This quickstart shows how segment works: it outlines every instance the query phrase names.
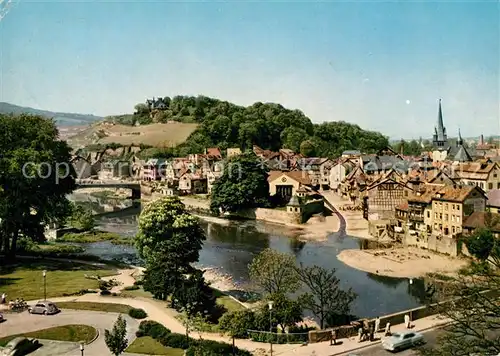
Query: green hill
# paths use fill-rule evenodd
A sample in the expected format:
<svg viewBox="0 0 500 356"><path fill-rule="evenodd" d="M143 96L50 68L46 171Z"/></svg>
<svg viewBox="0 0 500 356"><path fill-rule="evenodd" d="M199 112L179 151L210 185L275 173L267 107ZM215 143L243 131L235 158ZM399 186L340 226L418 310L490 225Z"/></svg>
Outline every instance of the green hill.
<svg viewBox="0 0 500 356"><path fill-rule="evenodd" d="M299 110L286 108L279 104L258 102L248 107L239 106L229 102L203 96L176 96L172 98L166 97L157 99L162 106L162 110L150 110L146 104L140 103L135 106L135 114L105 117L105 121L124 125L135 126L136 130L154 123L161 123L165 124L175 122L198 124L196 129L189 136L185 142L177 146L174 154L183 155L202 152L208 147L218 147L224 150L229 147L252 148L253 144L265 149L276 151L282 148L288 148L308 156L336 157L346 150L360 150L369 154L389 145L388 138L377 132L363 130L357 125L341 121L331 121L318 124L314 123Z"/></svg>

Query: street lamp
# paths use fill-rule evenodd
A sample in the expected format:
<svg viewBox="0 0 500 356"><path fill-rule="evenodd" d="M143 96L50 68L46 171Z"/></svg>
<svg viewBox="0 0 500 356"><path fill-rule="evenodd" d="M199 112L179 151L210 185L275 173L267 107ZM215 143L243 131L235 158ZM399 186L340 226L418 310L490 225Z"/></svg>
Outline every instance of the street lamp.
<svg viewBox="0 0 500 356"><path fill-rule="evenodd" d="M413 279L411 278L409 278L409 283L410 289L413 283ZM412 320L412 311L410 308L410 316L409 314L410 318L410 323Z"/></svg>
<svg viewBox="0 0 500 356"><path fill-rule="evenodd" d="M273 301L269 301L268 304L270 316L270 351L271 356L273 355L272 332L272 317Z"/></svg>
<svg viewBox="0 0 500 356"><path fill-rule="evenodd" d="M44 286L44 301L46 301L46 270L44 270L42 274L43 274Z"/></svg>
<svg viewBox="0 0 500 356"><path fill-rule="evenodd" d="M81 340L80 345L81 356L84 356L84 342L82 341Z"/></svg>

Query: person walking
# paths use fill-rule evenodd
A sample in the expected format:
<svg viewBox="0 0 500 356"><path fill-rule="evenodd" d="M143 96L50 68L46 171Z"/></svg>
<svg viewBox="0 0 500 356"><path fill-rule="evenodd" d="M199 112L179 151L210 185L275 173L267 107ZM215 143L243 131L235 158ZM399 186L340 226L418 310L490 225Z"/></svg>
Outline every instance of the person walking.
<svg viewBox="0 0 500 356"><path fill-rule="evenodd" d="M407 314L405 314L404 319L405 323L405 327L408 329L410 329L410 316Z"/></svg>
<svg viewBox="0 0 500 356"><path fill-rule="evenodd" d="M5 304L6 302L6 294L4 293L2 293L1 298L1 304Z"/></svg>
<svg viewBox="0 0 500 356"><path fill-rule="evenodd" d="M375 322L374 332L377 333L378 333L378 332L380 329L380 319L377 315L377 319L376 317Z"/></svg>
<svg viewBox="0 0 500 356"><path fill-rule="evenodd" d="M331 339L330 346L335 345L336 345L336 330L332 330L331 333Z"/></svg>

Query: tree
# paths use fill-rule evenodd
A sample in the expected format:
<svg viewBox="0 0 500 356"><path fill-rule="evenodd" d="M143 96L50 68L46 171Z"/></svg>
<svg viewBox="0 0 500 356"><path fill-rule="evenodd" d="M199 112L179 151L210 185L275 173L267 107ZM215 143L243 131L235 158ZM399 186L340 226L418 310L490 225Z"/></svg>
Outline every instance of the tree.
<svg viewBox="0 0 500 356"><path fill-rule="evenodd" d="M241 310L230 313L229 312L224 314L219 321L219 326L221 330L227 333L234 338L235 337L240 338L244 338L248 337L248 330L255 329L255 313L253 310L245 309L246 310Z"/></svg>
<svg viewBox="0 0 500 356"><path fill-rule="evenodd" d="M295 152L299 152L301 143L306 141L309 137L308 133L303 129L295 127L287 127L282 132L280 136L282 143L283 147L293 150Z"/></svg>
<svg viewBox="0 0 500 356"><path fill-rule="evenodd" d="M306 157L312 157L316 155L316 148L314 145L311 140L306 140L300 143L300 153Z"/></svg>
<svg viewBox="0 0 500 356"><path fill-rule="evenodd" d="M197 218L187 212L184 205L178 197L171 196L158 199L149 203L142 211L139 218L139 230L135 240L135 245L140 257L144 259L148 262L151 258L155 259L158 257L156 252L160 252L171 260L186 270L191 270L188 267L190 263L197 262L199 257L199 251L202 247L203 242L206 238Z"/></svg>
<svg viewBox="0 0 500 356"><path fill-rule="evenodd" d="M344 290L340 287L340 282L336 275L336 269L328 270L319 266L307 267L301 265L297 270L300 280L308 287L309 291L303 298L303 303L305 308L311 310L314 315L320 319L320 328L323 329L328 321L334 321L335 319L349 315L350 308L352 303L355 299L356 295L351 288Z"/></svg>
<svg viewBox="0 0 500 356"><path fill-rule="evenodd" d="M439 296L431 295L430 302L443 302L434 307L436 312L453 321L444 328L445 334L440 337L435 347L421 350L422 355L444 356L495 355L500 353L500 325L498 321L500 316L500 307L498 303L498 292L500 288L500 244L496 241L490 249L490 231L482 230L471 236L472 245L480 247L472 249L478 257L478 261L472 261L469 266L461 270L456 277L452 277L446 284Z"/></svg>
<svg viewBox="0 0 500 356"><path fill-rule="evenodd" d="M202 315L206 317L214 312L216 307L216 299L213 291L204 279L202 271L196 270L193 274L183 279L182 283L176 288L172 294L172 307L178 310L184 308L189 317L198 314ZM185 309L187 305L189 308Z"/></svg>
<svg viewBox="0 0 500 356"><path fill-rule="evenodd" d="M125 351L128 345L127 334L127 324L125 319L120 315L119 315L111 331L105 329L105 341L108 348L113 355L118 356Z"/></svg>
<svg viewBox="0 0 500 356"><path fill-rule="evenodd" d="M480 260L487 260L495 244L495 238L490 230L486 229L479 229L476 233L466 239L466 245L469 253Z"/></svg>
<svg viewBox="0 0 500 356"><path fill-rule="evenodd" d="M149 114L149 110L148 105L147 105L143 103L138 103L140 104L135 105L134 110L135 108L135 114L140 115L144 115Z"/></svg>
<svg viewBox="0 0 500 356"><path fill-rule="evenodd" d="M253 152L250 152L230 158L224 168L223 175L215 183L212 189L210 209L215 213L226 212L235 212L246 209L262 206L266 206L269 202L269 196L268 169Z"/></svg>
<svg viewBox="0 0 500 356"><path fill-rule="evenodd" d="M82 205L71 204L72 213L70 219L70 223L74 228L85 231L89 231L94 229L96 225L95 219L90 209L85 209Z"/></svg>
<svg viewBox="0 0 500 356"><path fill-rule="evenodd" d="M280 293L275 293L268 296L268 301L273 301L273 307L271 313L272 324L279 325L283 334L286 330L286 327L292 326L302 321L303 308L302 304L304 299L300 296L297 300L293 300ZM261 309L260 312L266 316L270 313L267 302Z"/></svg>
<svg viewBox="0 0 500 356"><path fill-rule="evenodd" d="M21 235L41 242L44 238L43 230L45 225L52 223L63 223L65 219L70 213L70 204L66 197L75 189L75 173L70 163L70 149L67 143L58 139L58 131L53 121L42 117L22 114L18 116L10 115L0 115L0 188L0 245L0 252L11 258L15 257L18 239Z"/></svg>
<svg viewBox="0 0 500 356"><path fill-rule="evenodd" d="M143 210L139 218L139 230L136 236L135 243L139 256L145 260L146 268L144 276L144 289L151 292L155 298L164 300L178 288L182 287L185 282L185 274L194 273L191 263L198 262L199 252L206 237L197 218L186 212L185 207L178 197L164 197L148 204Z"/></svg>
<svg viewBox="0 0 500 356"><path fill-rule="evenodd" d="M291 255L279 252L269 248L267 248L260 253L254 258L249 266L249 271L250 279L268 294L283 294L295 292L300 286L299 276L298 275L295 268L295 258Z"/></svg>

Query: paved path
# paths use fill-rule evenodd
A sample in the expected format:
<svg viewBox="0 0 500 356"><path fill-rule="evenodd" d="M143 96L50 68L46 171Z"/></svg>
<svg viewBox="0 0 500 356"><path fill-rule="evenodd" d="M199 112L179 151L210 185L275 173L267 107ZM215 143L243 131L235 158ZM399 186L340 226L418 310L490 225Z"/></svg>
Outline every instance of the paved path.
<svg viewBox="0 0 500 356"><path fill-rule="evenodd" d="M111 329L119 314L102 312L67 310L65 309L59 314L47 316L41 315L32 315L27 312L19 313L10 313L5 315L7 320L0 325L0 338L11 335L30 332L54 327L74 324L87 325L92 326L98 330L99 336L96 341L85 347L85 355L110 355L104 340L104 329ZM130 343L135 339L135 334L140 323L136 320L124 314L124 317L127 322L127 337ZM76 355L73 351L68 354L66 349L60 353L55 353L51 350L50 355ZM39 356L48 350L42 348L38 352ZM77 343L75 346L79 353L79 347Z"/></svg>

